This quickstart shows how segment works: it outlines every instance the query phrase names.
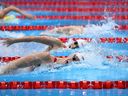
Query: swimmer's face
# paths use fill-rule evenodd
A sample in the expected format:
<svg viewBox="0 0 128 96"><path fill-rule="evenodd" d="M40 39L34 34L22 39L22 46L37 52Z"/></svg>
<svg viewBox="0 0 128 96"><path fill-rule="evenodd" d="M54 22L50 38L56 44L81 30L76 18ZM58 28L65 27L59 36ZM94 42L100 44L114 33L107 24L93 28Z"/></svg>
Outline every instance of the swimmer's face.
<svg viewBox="0 0 128 96"><path fill-rule="evenodd" d="M69 59L65 60L65 64L67 64L71 62L80 61L80 60L75 54L72 56L67 58Z"/></svg>
<svg viewBox="0 0 128 96"><path fill-rule="evenodd" d="M68 47L72 49L79 48L78 42L76 41L72 43L72 44Z"/></svg>

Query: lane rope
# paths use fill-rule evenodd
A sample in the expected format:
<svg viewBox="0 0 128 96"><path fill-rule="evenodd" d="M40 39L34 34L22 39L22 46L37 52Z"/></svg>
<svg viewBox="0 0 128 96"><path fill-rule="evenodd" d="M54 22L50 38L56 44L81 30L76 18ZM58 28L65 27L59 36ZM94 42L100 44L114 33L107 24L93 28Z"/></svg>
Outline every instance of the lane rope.
<svg viewBox="0 0 128 96"><path fill-rule="evenodd" d="M42 2L44 1L39 2L41 1L36 2L38 1L34 2L20 1L16 2L18 1L14 2L3 2L6 4L19 6L20 5L27 5L25 4L30 5L34 6L33 5L35 6L42 5L44 6L49 5L49 6L54 5L54 6L57 5L61 5L59 6L65 5L63 6L68 5L77 5L81 6L79 5L83 6L87 5L86 6L90 5L88 6L92 5L90 6L94 6L105 5L103 6L108 5L122 5L127 6L128 4L128 2L122 1L117 1L119 2L115 1L111 1L109 2L103 1L93 2L95 1L90 2L86 1L71 1L73 2L69 1L63 1L59 2L51 1L46 1Z"/></svg>
<svg viewBox="0 0 128 96"><path fill-rule="evenodd" d="M32 81L34 82L30 81L26 81L22 82L16 81L7 82L3 81L0 82L0 89L5 89L3 90L8 89L115 89L113 88L120 89L127 89L128 87L128 81L125 81L120 80L116 81L78 81L80 82L72 81L67 82L69 81Z"/></svg>
<svg viewBox="0 0 128 96"><path fill-rule="evenodd" d="M62 12L128 12L128 8L20 8L24 10L27 10L38 11L36 10L40 11L49 11Z"/></svg>
<svg viewBox="0 0 128 96"><path fill-rule="evenodd" d="M37 25L37 26L0 26L0 30L2 30L4 32L4 31L19 31L19 30L47 30L48 28L50 28L50 26L45 26L45 25ZM128 30L128 25L119 25L119 26L115 26L113 29L118 29L118 30ZM55 26L55 27L60 27L60 26ZM83 25L86 28L86 26ZM53 27L51 26L51 27ZM62 26L61 27L62 27Z"/></svg>
<svg viewBox="0 0 128 96"><path fill-rule="evenodd" d="M103 16L35 16L36 18L41 19L59 19L59 20L64 19L68 19L71 20L69 19L78 20L102 20L106 18ZM117 16L113 16L112 19L117 20L128 20L128 16L126 15L123 16L121 15ZM21 19L25 19L25 16L16 16L16 17Z"/></svg>
<svg viewBox="0 0 128 96"><path fill-rule="evenodd" d="M38 0L39 2L43 2L41 1L46 2L54 2L52 1L56 2L60 2L60 0ZM31 0L33 1L25 0L17 0L17 2L21 2L19 1L25 2L23 1L28 2L37 2L37 0ZM77 1L78 2L84 2L89 0L78 0L80 1L76 0L70 0L71 3L72 2L76 1L75 2ZM91 0L91 2L101 2L103 0ZM124 2L128 0L118 0L119 3L120 2ZM61 3L63 1L67 1L68 3L69 0L61 0ZM10 0L7 0L6 1L7 2L10 2ZM4 2L5 0L0 0L3 2ZM115 3L117 0L113 0ZM11 0L14 2L15 2L15 0Z"/></svg>

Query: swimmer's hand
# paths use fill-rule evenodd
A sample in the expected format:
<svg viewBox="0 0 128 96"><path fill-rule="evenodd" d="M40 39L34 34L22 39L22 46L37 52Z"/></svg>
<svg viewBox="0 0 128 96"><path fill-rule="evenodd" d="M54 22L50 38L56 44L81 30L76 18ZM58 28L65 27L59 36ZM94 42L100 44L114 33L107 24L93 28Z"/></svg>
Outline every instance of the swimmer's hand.
<svg viewBox="0 0 128 96"><path fill-rule="evenodd" d="M6 45L7 47L13 44L14 42L15 41L11 38L8 39L3 42L3 45Z"/></svg>
<svg viewBox="0 0 128 96"><path fill-rule="evenodd" d="M6 70L6 66L1 65L0 68L0 75L3 75L8 74L8 70Z"/></svg>

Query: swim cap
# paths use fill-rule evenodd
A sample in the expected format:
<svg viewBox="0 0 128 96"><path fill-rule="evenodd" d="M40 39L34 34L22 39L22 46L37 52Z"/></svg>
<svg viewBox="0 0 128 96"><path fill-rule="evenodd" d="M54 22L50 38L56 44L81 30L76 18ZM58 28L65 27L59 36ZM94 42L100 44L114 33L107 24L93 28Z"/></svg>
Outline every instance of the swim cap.
<svg viewBox="0 0 128 96"><path fill-rule="evenodd" d="M76 43L77 41L78 44L79 49L80 47L84 47L88 42L84 40L80 39L75 41L73 39L69 39L68 42L65 43L65 47L66 46L69 48L70 45Z"/></svg>
<svg viewBox="0 0 128 96"><path fill-rule="evenodd" d="M65 43L65 45L68 49L70 45L74 43L74 40L70 38L68 41L68 42Z"/></svg>
<svg viewBox="0 0 128 96"><path fill-rule="evenodd" d="M76 55L79 59L81 61L85 60L85 58L84 54L78 52L78 53L73 54Z"/></svg>
<svg viewBox="0 0 128 96"><path fill-rule="evenodd" d="M7 15L9 16L5 16L3 19L5 23L12 23L19 24L19 19L17 18L13 15Z"/></svg>
<svg viewBox="0 0 128 96"><path fill-rule="evenodd" d="M7 15L9 16L5 16L4 19L5 21L9 21L15 19L15 16L13 15Z"/></svg>
<svg viewBox="0 0 128 96"><path fill-rule="evenodd" d="M80 39L75 41L79 42L78 43L79 48L80 47L84 47L87 43L87 41Z"/></svg>

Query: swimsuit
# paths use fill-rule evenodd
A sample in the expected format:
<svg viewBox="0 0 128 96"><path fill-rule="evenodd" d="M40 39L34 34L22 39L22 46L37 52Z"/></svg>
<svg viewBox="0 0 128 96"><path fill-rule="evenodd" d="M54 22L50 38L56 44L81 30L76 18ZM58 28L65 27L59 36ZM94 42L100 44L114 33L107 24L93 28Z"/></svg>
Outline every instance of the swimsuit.
<svg viewBox="0 0 128 96"><path fill-rule="evenodd" d="M54 57L54 63L58 60L56 59L58 58Z"/></svg>

